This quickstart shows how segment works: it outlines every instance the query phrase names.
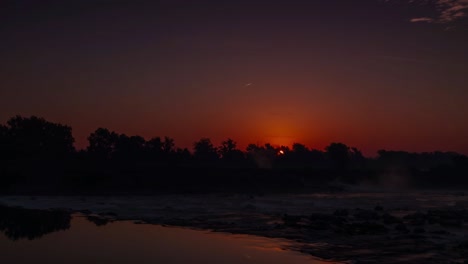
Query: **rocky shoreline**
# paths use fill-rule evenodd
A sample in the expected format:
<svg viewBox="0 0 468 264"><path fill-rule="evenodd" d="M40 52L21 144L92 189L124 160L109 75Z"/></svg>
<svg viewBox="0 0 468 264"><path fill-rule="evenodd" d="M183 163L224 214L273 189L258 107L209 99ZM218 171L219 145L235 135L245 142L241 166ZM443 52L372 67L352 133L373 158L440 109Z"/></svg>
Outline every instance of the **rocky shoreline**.
<svg viewBox="0 0 468 264"><path fill-rule="evenodd" d="M97 225L103 225L110 221L133 220L137 223L144 223L185 227L238 234L248 234L276 238L283 238L293 241L289 249L309 254L333 262L358 263L468 263L468 212L465 205L468 199L463 193L407 193L403 194L361 193L344 193L340 194L282 195L263 196L219 194L215 195L120 197L0 197L0 201L3 205L39 209L61 208L72 213L79 212L85 215Z"/></svg>

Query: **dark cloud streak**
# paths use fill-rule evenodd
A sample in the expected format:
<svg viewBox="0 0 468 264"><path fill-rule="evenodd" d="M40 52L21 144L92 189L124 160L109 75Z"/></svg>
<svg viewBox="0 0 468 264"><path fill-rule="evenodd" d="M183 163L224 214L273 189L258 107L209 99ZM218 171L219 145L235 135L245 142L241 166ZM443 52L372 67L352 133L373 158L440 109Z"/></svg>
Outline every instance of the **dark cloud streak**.
<svg viewBox="0 0 468 264"><path fill-rule="evenodd" d="M435 11L435 16L429 16L415 17L410 19L410 22L417 22L436 23L445 24L452 23L455 21L467 18L468 16L468 0L403 0L412 4L428 6ZM386 2L393 2L396 0L386 0Z"/></svg>

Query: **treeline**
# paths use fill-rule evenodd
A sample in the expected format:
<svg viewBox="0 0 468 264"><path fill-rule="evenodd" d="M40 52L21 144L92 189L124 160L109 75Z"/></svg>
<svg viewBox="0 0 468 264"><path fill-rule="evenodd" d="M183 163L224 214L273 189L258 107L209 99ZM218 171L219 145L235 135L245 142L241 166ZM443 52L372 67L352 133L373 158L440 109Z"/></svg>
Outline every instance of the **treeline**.
<svg viewBox="0 0 468 264"><path fill-rule="evenodd" d="M372 158L366 157L356 148L337 142L331 143L324 150L310 149L302 143L294 143L292 147L250 144L245 150L239 149L235 141L229 138L216 145L207 137L194 142L192 150L176 147L174 139L167 137L155 137L147 140L137 135L130 136L99 128L88 136L88 147L84 150L75 150L71 127L51 122L35 116L28 117L16 116L9 119L4 125L0 125L0 174L2 184L0 191L20 192L21 188L43 190L48 193L53 186L56 190L92 188L103 189L112 189L146 188L150 190L170 188L179 190L216 189L230 187L244 189L253 187L259 189L273 184L276 189L302 188L321 185L339 180L346 183L370 183L375 184L388 183L390 178L402 178L392 184L396 187L400 184L415 186L459 186L468 182L468 158L464 155L453 152L442 152L412 153L404 151L394 151L380 150L377 157Z"/></svg>

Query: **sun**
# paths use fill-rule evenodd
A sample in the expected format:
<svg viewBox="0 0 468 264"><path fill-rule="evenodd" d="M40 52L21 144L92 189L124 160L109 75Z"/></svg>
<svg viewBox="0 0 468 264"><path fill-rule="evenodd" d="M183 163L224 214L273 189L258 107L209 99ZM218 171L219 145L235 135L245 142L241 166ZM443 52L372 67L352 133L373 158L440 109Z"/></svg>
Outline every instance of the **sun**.
<svg viewBox="0 0 468 264"><path fill-rule="evenodd" d="M282 150L279 150L278 155L283 155L286 153Z"/></svg>

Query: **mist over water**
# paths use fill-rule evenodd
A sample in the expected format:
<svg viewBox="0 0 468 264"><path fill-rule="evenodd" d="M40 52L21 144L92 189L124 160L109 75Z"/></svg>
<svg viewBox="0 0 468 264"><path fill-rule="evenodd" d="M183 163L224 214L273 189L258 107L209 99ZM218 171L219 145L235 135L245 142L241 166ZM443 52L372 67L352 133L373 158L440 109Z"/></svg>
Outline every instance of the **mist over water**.
<svg viewBox="0 0 468 264"><path fill-rule="evenodd" d="M401 171L392 171L378 174L376 178L371 181L369 180L364 180L355 184L343 184L345 190L353 192L403 192L408 191L412 189L410 183L408 179L408 175Z"/></svg>

